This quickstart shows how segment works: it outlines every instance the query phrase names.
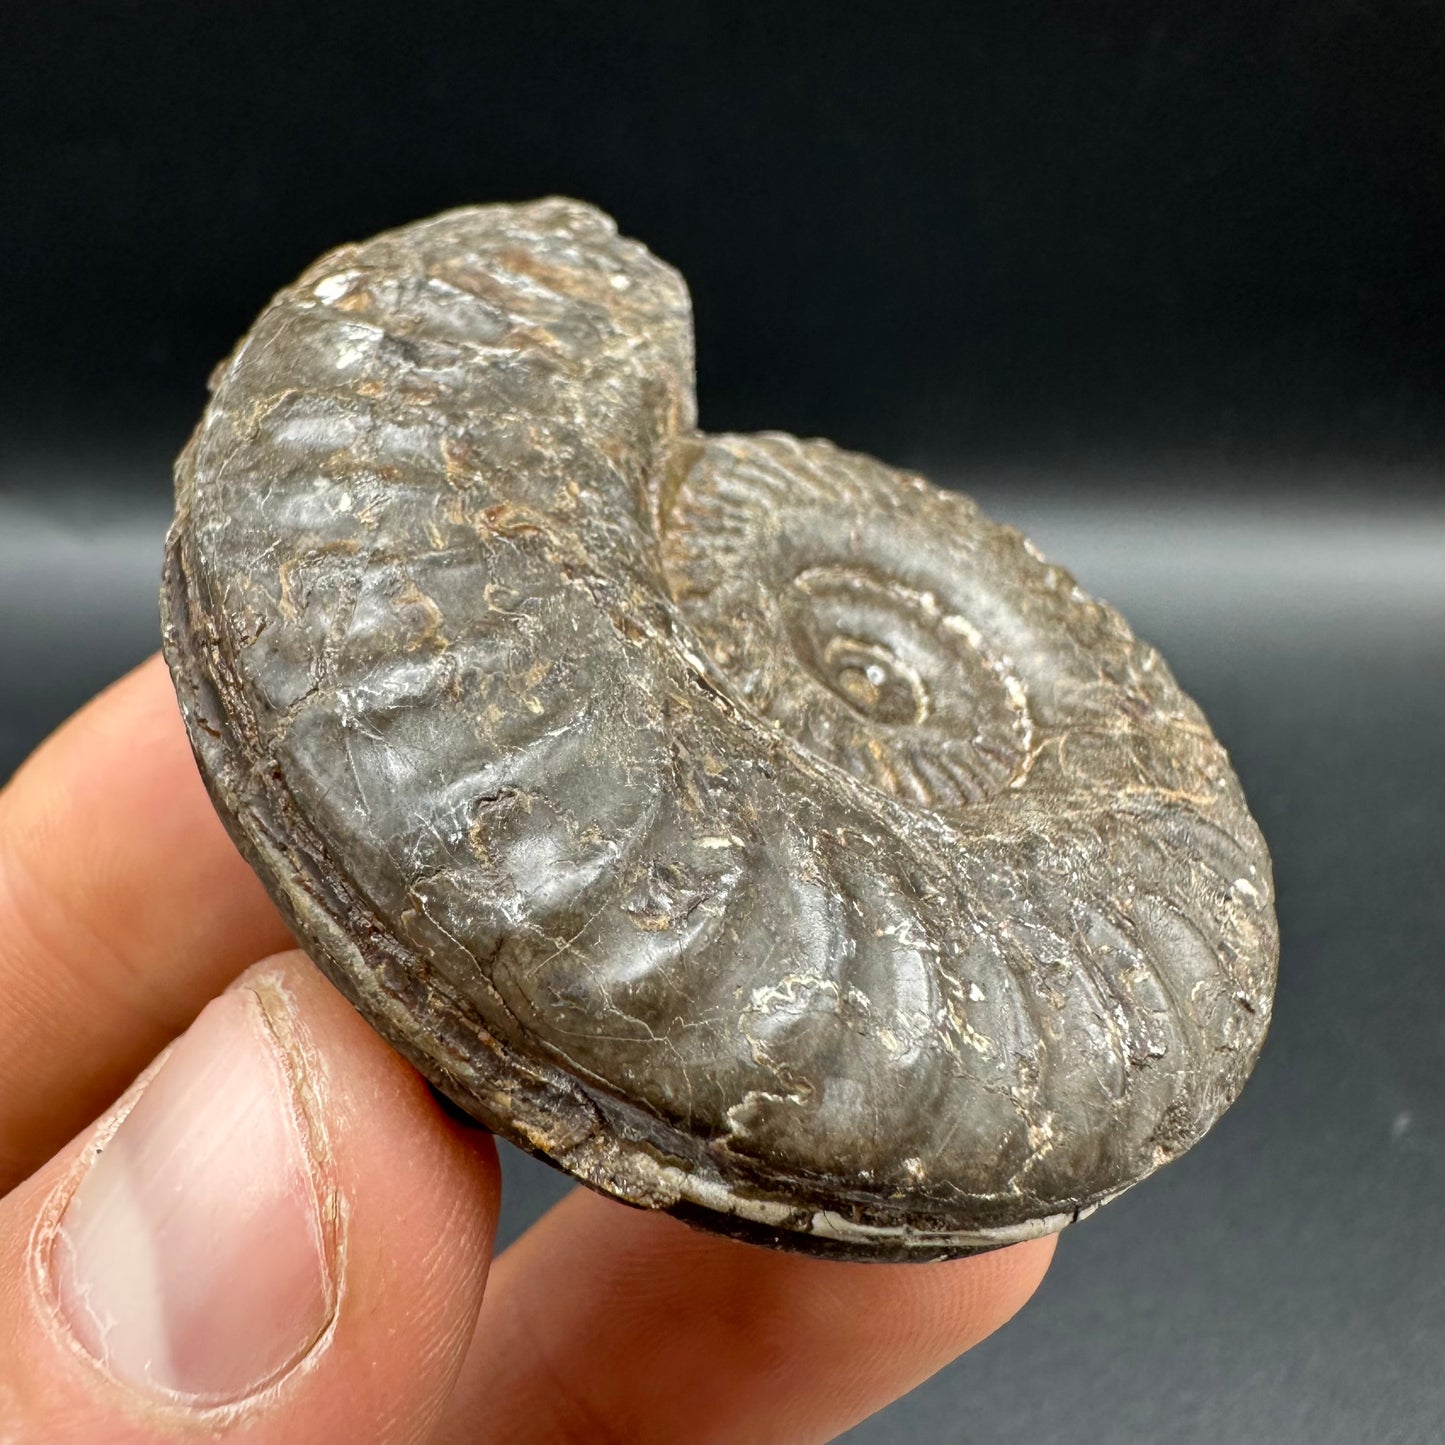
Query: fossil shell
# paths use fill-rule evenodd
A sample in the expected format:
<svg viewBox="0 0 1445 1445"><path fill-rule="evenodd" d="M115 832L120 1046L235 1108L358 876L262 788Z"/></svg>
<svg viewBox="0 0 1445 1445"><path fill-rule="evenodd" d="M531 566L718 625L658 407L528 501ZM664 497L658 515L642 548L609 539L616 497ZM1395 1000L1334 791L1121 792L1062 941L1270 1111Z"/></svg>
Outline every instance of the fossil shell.
<svg viewBox="0 0 1445 1445"><path fill-rule="evenodd" d="M220 812L313 957L381 1033L461 1108L600 1191L762 1243L854 1258L927 1258L991 1247L1061 1228L1191 1146L1237 1095L1261 1046L1271 1005L1277 945L1268 855L1223 750L1159 657L1114 613L968 500L864 457L782 435L708 437L695 431L689 299L681 278L588 205L553 200L459 210L330 253L278 296L215 377L205 418L181 458L164 594L166 648L194 746Z"/></svg>

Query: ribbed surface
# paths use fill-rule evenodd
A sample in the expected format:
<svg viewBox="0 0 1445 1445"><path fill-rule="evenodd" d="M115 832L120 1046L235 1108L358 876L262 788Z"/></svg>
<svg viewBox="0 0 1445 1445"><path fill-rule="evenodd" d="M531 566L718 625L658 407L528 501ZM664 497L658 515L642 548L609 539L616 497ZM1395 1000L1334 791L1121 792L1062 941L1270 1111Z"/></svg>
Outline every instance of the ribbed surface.
<svg viewBox="0 0 1445 1445"><path fill-rule="evenodd" d="M1268 857L1221 749L1159 658L1113 614L965 500L831 447L779 437L699 439L692 431L690 320L682 281L587 206L545 202L453 213L327 256L272 305L217 379L214 401L180 469L179 551L190 613L184 651L221 671L228 770L211 766L214 791L258 856L282 793L329 868L438 1000L515 1054L658 1122L647 1149L687 1160L730 1196L807 1202L865 1227L1003 1231L1088 1208L1196 1141L1240 1089L1268 1024L1276 948ZM589 1175L532 1131L526 1140L625 1198L638 1193L627 1167ZM298 875L274 868L267 882L299 912L316 905ZM424 1069L445 1076L422 1033L400 1042ZM202 761L220 754L192 711Z"/></svg>

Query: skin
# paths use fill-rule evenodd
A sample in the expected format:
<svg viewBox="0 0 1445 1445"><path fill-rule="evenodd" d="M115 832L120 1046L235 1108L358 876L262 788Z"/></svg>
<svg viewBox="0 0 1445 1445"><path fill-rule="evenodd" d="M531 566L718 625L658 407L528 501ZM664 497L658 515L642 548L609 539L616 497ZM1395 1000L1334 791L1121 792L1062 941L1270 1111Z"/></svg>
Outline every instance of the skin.
<svg viewBox="0 0 1445 1445"><path fill-rule="evenodd" d="M449 1119L417 1076L298 954L261 888L224 833L200 783L163 667L154 658L106 691L45 743L0 794L0 1440L147 1442L204 1438L275 1442L614 1442L825 1442L898 1397L1003 1324L1034 1292L1052 1257L1052 1237L964 1260L918 1265L845 1264L777 1254L701 1233L577 1190L492 1263L499 1178L492 1140ZM337 1190L347 1209L348 1247L337 1262L336 1327L285 1377L223 1415L150 1399L105 1374L75 1347L43 1292L42 1229L137 1074L246 969L243 987L284 990L327 1083L317 1100Z"/></svg>

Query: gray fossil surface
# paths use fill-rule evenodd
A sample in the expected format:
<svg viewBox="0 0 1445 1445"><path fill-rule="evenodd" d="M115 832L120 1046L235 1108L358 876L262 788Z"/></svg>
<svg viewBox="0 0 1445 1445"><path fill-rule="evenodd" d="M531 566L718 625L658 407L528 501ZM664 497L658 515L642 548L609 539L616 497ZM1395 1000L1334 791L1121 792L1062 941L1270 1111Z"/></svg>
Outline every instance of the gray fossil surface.
<svg viewBox="0 0 1445 1445"><path fill-rule="evenodd" d="M588 205L552 200L457 210L328 254L274 300L217 375L205 417L180 459L163 597L166 650L195 750L220 813L312 956L380 1032L450 1098L489 1127L609 1195L761 1243L854 1259L919 1259L966 1253L1060 1229L1190 1147L1237 1096L1261 1047L1272 1003L1277 947L1269 857L1222 748L1155 652L1012 529L993 524L968 499L824 442L696 431L689 298L681 278Z"/></svg>

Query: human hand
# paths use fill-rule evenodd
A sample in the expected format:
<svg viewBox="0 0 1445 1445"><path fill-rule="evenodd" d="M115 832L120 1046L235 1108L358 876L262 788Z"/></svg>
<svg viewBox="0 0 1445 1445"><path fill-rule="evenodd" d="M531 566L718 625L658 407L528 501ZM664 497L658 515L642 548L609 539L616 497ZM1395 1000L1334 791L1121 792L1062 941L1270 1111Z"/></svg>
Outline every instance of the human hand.
<svg viewBox="0 0 1445 1445"><path fill-rule="evenodd" d="M154 658L103 694L40 748L0 795L0 1440L114 1445L206 1439L363 1445L367 1442L588 1442L808 1442L828 1440L912 1387L1006 1321L1037 1287L1052 1254L1051 1237L963 1261L918 1265L845 1264L784 1255L720 1239L577 1189L490 1266L500 1178L491 1138L448 1117L427 1088L296 951L264 891L226 838L196 772L163 666Z"/></svg>

